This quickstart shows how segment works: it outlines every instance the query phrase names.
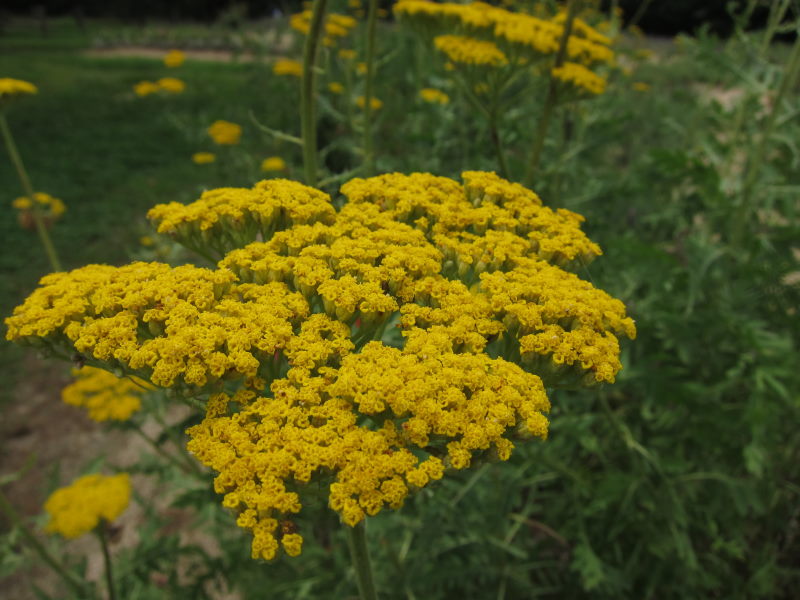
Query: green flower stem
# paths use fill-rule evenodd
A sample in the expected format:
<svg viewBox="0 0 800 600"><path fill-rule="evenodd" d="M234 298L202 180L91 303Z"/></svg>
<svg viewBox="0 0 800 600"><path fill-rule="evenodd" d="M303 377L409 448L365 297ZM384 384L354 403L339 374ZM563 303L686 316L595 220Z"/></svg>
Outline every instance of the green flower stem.
<svg viewBox="0 0 800 600"><path fill-rule="evenodd" d="M558 81L550 70L548 90L544 106L538 124L534 139L534 143L528 168L524 181L525 187L531 187L540 162L548 127L558 98ZM553 68L558 68L562 66L567 54L568 41L572 31L574 20L578 10L579 0L568 0L566 19L558 50Z"/></svg>
<svg viewBox="0 0 800 600"><path fill-rule="evenodd" d="M489 126L490 130L490 135L496 155L501 176L507 180L509 177L509 173L504 151L500 137L497 116L497 109L490 110Z"/></svg>
<svg viewBox="0 0 800 600"><path fill-rule="evenodd" d="M366 540L366 520L363 520L353 527L345 526L348 538L348 545L356 574L360 600L377 600L377 596L374 584L372 572Z"/></svg>
<svg viewBox="0 0 800 600"><path fill-rule="evenodd" d="M158 454L166 459L171 463L186 473L199 473L199 470L193 462L190 463L189 460L183 461L180 460L172 454L168 452L149 436L145 433L137 423L131 422L132 430L140 437L147 442L149 446L153 448Z"/></svg>
<svg viewBox="0 0 800 600"><path fill-rule="evenodd" d="M23 522L22 518L16 511L4 494L0 490L0 510L8 519L13 524L18 527L23 536L32 548L46 564L52 568L76 593L78 597L86 597L86 589L84 584L71 573L52 555Z"/></svg>
<svg viewBox="0 0 800 600"><path fill-rule="evenodd" d="M740 243L744 233L744 229L753 208L752 203L752 196L759 173L766 154L766 147L770 140L774 129L777 117L786 95L794 86L800 73L800 36L795 42L779 88L770 112L763 127L759 141L749 161L742 190L742 195L733 217L731 236L731 241L735 247Z"/></svg>
<svg viewBox="0 0 800 600"><path fill-rule="evenodd" d="M364 101L364 125L363 129L364 137L363 143L364 155L364 168L365 176L372 176L375 172L375 156L372 131L372 104L375 68L375 47L377 12L377 0L369 0L367 23L366 71Z"/></svg>
<svg viewBox="0 0 800 600"><path fill-rule="evenodd" d="M104 559L106 581L108 590L108 600L116 600L117 597L114 582L111 557L108 545L107 535L106 531L107 527L107 522L103 519L100 524L95 530L100 541Z"/></svg>
<svg viewBox="0 0 800 600"><path fill-rule="evenodd" d="M34 191L31 182L18 151L6 119L5 113L0 110L0 127L8 153L14 165L25 193L32 203L32 214L37 231L54 272L63 271L57 252L53 245L43 219L41 211L34 197Z"/></svg>
<svg viewBox="0 0 800 600"><path fill-rule="evenodd" d="M776 2L772 2L770 10L766 29L760 49L760 55L763 56L765 55L789 6L789 0L784 0Z"/></svg>
<svg viewBox="0 0 800 600"><path fill-rule="evenodd" d="M316 65L317 51L328 0L314 0L309 31L305 41L303 60L303 74L301 90L301 135L303 142L303 160L305 183L310 186L315 186L317 182L318 157L317 152L317 129L315 103L316 85Z"/></svg>

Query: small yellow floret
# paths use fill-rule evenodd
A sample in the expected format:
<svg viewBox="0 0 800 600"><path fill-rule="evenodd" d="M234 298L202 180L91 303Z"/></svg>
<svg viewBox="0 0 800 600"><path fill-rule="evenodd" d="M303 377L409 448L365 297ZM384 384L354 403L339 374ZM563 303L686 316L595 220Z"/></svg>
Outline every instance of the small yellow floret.
<svg viewBox="0 0 800 600"><path fill-rule="evenodd" d="M223 120L217 120L207 129L208 133L215 143L219 145L235 145L239 143L242 132L241 126L235 123Z"/></svg>

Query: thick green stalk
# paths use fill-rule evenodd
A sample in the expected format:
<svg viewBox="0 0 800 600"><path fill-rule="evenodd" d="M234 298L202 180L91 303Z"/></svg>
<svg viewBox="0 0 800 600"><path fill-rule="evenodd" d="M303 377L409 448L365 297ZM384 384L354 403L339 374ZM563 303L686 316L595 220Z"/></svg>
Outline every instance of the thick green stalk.
<svg viewBox="0 0 800 600"><path fill-rule="evenodd" d="M363 143L364 153L364 172L367 177L375 174L375 161L374 142L372 132L372 101L374 88L376 23L377 19L377 0L369 0L367 21L366 74L364 100L364 139Z"/></svg>
<svg viewBox="0 0 800 600"><path fill-rule="evenodd" d="M534 144L524 182L529 187L531 186L540 162L548 127L557 101L558 93L558 81L550 70L548 90L545 102L538 124L534 139ZM579 0L568 0L567 9L567 14L553 69L563 66L567 54L568 41L572 31L574 20L578 10Z"/></svg>
<svg viewBox="0 0 800 600"><path fill-rule="evenodd" d="M315 102L316 88L316 60L318 47L328 0L314 0L309 31L305 41L303 59L303 74L301 90L301 135L303 142L303 160L305 183L310 186L316 185L317 181L318 160L317 155L317 135Z"/></svg>
<svg viewBox="0 0 800 600"><path fill-rule="evenodd" d="M366 540L366 521L363 520L353 527L345 526L348 537L348 544L357 578L360 600L377 600L377 596L374 584L372 572Z"/></svg>
<svg viewBox="0 0 800 600"><path fill-rule="evenodd" d="M43 219L41 211L34 197L34 191L31 182L16 146L4 113L0 111L0 127L8 153L14 165L25 193L30 200L32 205L31 211L38 234L54 272L63 271L59 258L51 240Z"/></svg>
<svg viewBox="0 0 800 600"><path fill-rule="evenodd" d="M78 597L86 597L86 589L83 583L67 570L45 547L36 537L23 522L22 518L16 511L4 494L0 490L0 512L4 513L10 522L17 526L25 539L31 547L47 565L51 567L76 593Z"/></svg>
<svg viewBox="0 0 800 600"><path fill-rule="evenodd" d="M106 530L108 523L103 519L96 530L101 546L104 558L105 574L108 592L108 600L116 600L117 597L114 582L111 557L108 545L107 534Z"/></svg>
<svg viewBox="0 0 800 600"><path fill-rule="evenodd" d="M758 144L750 157L743 185L741 198L733 217L731 240L735 247L739 244L744 233L745 224L752 209L752 196L759 173L766 154L767 147L773 132L776 120L784 99L789 90L793 88L800 73L800 36L795 42L777 94L773 101L772 108L763 127Z"/></svg>

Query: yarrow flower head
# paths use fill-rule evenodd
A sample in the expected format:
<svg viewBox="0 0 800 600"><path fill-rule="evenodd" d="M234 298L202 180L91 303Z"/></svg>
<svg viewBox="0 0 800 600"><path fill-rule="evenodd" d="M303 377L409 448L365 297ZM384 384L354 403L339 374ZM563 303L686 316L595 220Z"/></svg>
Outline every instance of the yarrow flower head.
<svg viewBox="0 0 800 600"><path fill-rule="evenodd" d="M169 93L176 94L181 93L185 90L186 84L180 79L172 77L166 77L158 80L156 83L159 89Z"/></svg>
<svg viewBox="0 0 800 600"><path fill-rule="evenodd" d="M273 74L281 76L288 75L298 77L302 77L303 71L303 64L297 61L289 59L277 59L273 65Z"/></svg>
<svg viewBox="0 0 800 600"><path fill-rule="evenodd" d="M43 192L35 192L32 198L25 196L16 198L11 204L18 212L18 219L22 227L26 229L33 229L35 225L33 211L38 209L47 226L58 220L66 211L66 207L63 201L48 194Z"/></svg>
<svg viewBox="0 0 800 600"><path fill-rule="evenodd" d="M158 92L160 88L156 83L149 81L141 81L134 85L133 89L135 94L140 97L144 97Z"/></svg>
<svg viewBox="0 0 800 600"><path fill-rule="evenodd" d="M235 123L223 120L217 120L207 129L208 133L214 142L219 145L235 145L239 143L242 132L241 126Z"/></svg>
<svg viewBox="0 0 800 600"><path fill-rule="evenodd" d="M68 486L60 488L51 494L46 501L44 507L50 518L45 528L46 532L59 534L68 539L77 538L95 529L103 522L112 522L122 514L129 504L131 492L130 478L127 472L112 476L94 474L81 477Z"/></svg>
<svg viewBox="0 0 800 600"><path fill-rule="evenodd" d="M276 156L272 156L264 159L261 164L261 170L267 172L276 172L285 171L287 167L286 162L280 157Z"/></svg>
<svg viewBox="0 0 800 600"><path fill-rule="evenodd" d="M163 59L164 65L169 68L175 68L181 66L185 61L186 57L185 53L177 49L173 49L166 54Z"/></svg>
<svg viewBox="0 0 800 600"><path fill-rule="evenodd" d="M89 418L95 421L102 422L110 420L125 421L141 408L141 397L150 389L154 389L149 384L135 377L119 377L103 369L87 366L73 370L74 381L62 390L62 399L66 404L87 409Z"/></svg>
<svg viewBox="0 0 800 600"><path fill-rule="evenodd" d="M372 110L378 110L382 108L383 102L379 99L372 97L370 100L370 106ZM356 104L358 107L363 109L365 107L366 101L364 96L358 96L356 99Z"/></svg>
<svg viewBox="0 0 800 600"><path fill-rule="evenodd" d="M437 89L429 88L420 89L420 96L425 102L444 105L449 103L450 99L448 95Z"/></svg>
<svg viewBox="0 0 800 600"><path fill-rule="evenodd" d="M208 164L216 161L216 155L210 152L198 152L192 155L192 161L196 164Z"/></svg>
<svg viewBox="0 0 800 600"><path fill-rule="evenodd" d="M27 81L10 78L0 78L0 108L15 98L27 95L38 94L38 88L33 84Z"/></svg>
<svg viewBox="0 0 800 600"><path fill-rule="evenodd" d="M293 520L324 489L329 507L351 526L385 509L399 509L408 497L453 472L491 461L509 459L517 443L548 436L548 388L611 383L620 369L618 336L635 337L635 328L622 303L571 272L602 254L583 232L581 216L563 209L549 210L534 192L487 172L464 172L461 182L424 173L389 174L346 182L340 210L326 193L285 179L264 180L253 187L212 189L187 206L176 202L155 206L148 215L158 231L218 262L216 270L141 262L122 267L95 265L43 277L40 286L6 321L9 340L82 356L180 393L207 398L205 419L188 430L190 453L218 474L213 485L242 527L253 533L252 557L267 559L300 553L304 539Z"/></svg>

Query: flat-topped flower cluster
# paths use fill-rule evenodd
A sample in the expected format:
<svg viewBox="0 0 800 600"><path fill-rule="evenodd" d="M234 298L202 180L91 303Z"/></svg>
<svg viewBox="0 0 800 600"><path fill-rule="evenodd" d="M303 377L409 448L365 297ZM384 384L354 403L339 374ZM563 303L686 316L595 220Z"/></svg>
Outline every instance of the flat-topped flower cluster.
<svg viewBox="0 0 800 600"><path fill-rule="evenodd" d="M523 68L555 57L564 33L565 13L559 13L550 18L511 11L482 2L472 2L464 4L446 2L442 3L425 0L400 0L393 7L394 15L425 37L432 38L435 46L455 67L468 68L482 67L513 69ZM553 75L576 92L603 93L607 80L590 69L595 65L612 63L614 58L610 39L578 17L573 23L566 47L566 63L553 71Z"/></svg>
<svg viewBox="0 0 800 600"><path fill-rule="evenodd" d="M581 231L581 216L563 209L550 210L532 191L487 172L464 172L461 182L428 174L390 174L347 182L340 191L346 201L338 211L328 194L289 180L269 179L249 189L227 188L209 191L189 206L176 203L155 206L148 215L161 232L219 262L216 269L147 263L116 267L93 265L43 278L40 287L7 319L8 339L47 348L68 357L77 351L88 364L136 376L186 396L207 399L205 420L189 430L189 451L219 474L214 483L226 506L237 511L239 525L253 532L253 557L271 559L281 547L289 556L299 554L304 539L287 522L313 499L320 483L328 492L328 504L350 526L386 507L398 508L411 493L442 477L450 469L465 469L484 460L508 460L516 441L548 435L546 387L612 382L620 368L618 335L635 336L634 325L620 302L569 271L598 257L601 249Z"/></svg>

